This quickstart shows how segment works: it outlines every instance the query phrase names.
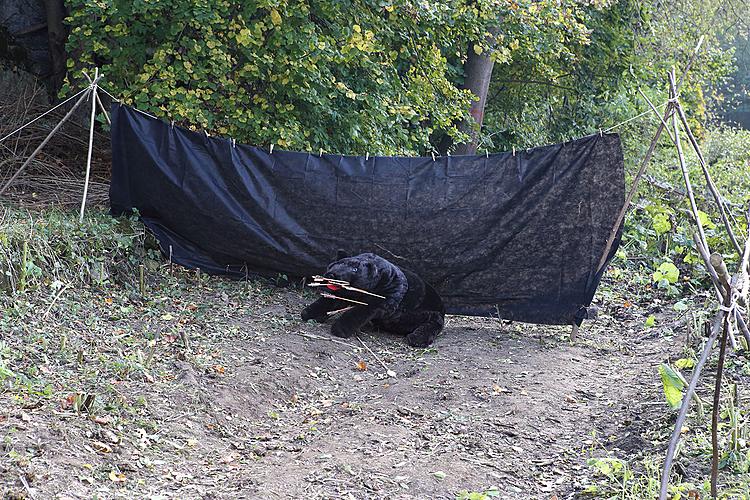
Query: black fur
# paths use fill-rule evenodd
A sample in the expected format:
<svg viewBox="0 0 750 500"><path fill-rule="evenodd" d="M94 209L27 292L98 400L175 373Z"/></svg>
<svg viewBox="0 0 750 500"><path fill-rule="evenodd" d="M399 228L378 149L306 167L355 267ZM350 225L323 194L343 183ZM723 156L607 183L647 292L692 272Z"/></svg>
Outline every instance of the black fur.
<svg viewBox="0 0 750 500"><path fill-rule="evenodd" d="M372 252L349 257L339 250L338 259L329 265L324 276L332 279L345 280L355 287L385 296L385 299L378 299L354 292L339 290L331 293L361 301L368 302L369 306L357 306L342 314L332 325L331 331L334 336L349 338L369 323L378 328L406 336L407 343L416 347L425 347L430 345L443 328L445 311L441 298L433 288L412 271L399 267ZM302 311L302 320L314 320L322 323L326 321L328 312L346 307L350 303L328 298L320 298Z"/></svg>

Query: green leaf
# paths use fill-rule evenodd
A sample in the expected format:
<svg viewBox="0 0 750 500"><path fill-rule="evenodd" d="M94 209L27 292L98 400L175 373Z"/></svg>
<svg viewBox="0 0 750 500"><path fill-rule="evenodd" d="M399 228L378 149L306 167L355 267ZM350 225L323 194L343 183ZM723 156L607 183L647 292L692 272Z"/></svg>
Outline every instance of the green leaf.
<svg viewBox="0 0 750 500"><path fill-rule="evenodd" d="M650 328L654 326L656 322L655 316L654 315L650 315L646 320L644 324L644 325L646 328Z"/></svg>
<svg viewBox="0 0 750 500"><path fill-rule="evenodd" d="M655 283L659 283L662 280L666 280L668 283L673 284L677 282L679 278L679 269L671 262L663 262L652 275L652 279Z"/></svg>
<svg viewBox="0 0 750 500"><path fill-rule="evenodd" d="M681 312L688 310L689 306L685 300L680 300L682 301L679 301L673 305L673 309L676 311Z"/></svg>
<svg viewBox="0 0 750 500"><path fill-rule="evenodd" d="M674 363L677 368L682 369L689 369L694 367L695 366L695 362L693 359L689 358L680 358Z"/></svg>
<svg viewBox="0 0 750 500"><path fill-rule="evenodd" d="M446 473L442 471L437 471L432 473L434 477L435 477L440 480L442 480L446 477Z"/></svg>
<svg viewBox="0 0 750 500"><path fill-rule="evenodd" d="M684 388L684 384L673 368L667 364L661 364L658 369L662 380L665 397L668 403L672 409L676 409L680 407L682 396L682 389Z"/></svg>

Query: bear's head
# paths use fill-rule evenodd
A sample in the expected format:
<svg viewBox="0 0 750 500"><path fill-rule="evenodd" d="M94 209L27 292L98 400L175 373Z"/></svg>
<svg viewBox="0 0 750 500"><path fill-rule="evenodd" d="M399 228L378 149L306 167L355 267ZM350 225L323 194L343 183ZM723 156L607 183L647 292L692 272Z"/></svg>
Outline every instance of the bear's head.
<svg viewBox="0 0 750 500"><path fill-rule="evenodd" d="M330 264L324 274L324 277L333 279L346 281L354 287L367 290L373 288L378 282L379 275L377 266L375 261L377 257L373 254L362 254L355 256L349 257L339 250L338 259Z"/></svg>

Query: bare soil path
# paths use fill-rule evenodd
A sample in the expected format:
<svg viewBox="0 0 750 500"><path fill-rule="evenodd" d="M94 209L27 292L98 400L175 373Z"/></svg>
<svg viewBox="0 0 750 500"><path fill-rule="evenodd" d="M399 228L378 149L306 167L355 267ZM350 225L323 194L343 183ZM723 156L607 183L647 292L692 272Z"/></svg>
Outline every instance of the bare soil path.
<svg viewBox="0 0 750 500"><path fill-rule="evenodd" d="M656 366L669 355L675 340L643 331L644 306L623 307L621 295L609 290L598 321L586 323L576 344L568 343L569 328L513 324L492 319L450 317L445 330L430 350L412 349L401 338L370 331L348 340L331 338L327 326L300 322L297 314L307 299L301 292L206 278L197 286L187 278L174 278L150 292L147 300L88 289L65 295L56 303L42 292L0 319L0 364L15 375L0 378L0 491L8 498L455 498L463 491L497 489L500 498L536 499L575 498L590 481L592 472L585 458L610 452L622 457L652 446L645 436L651 420L665 415ZM364 344L397 375L392 378Z"/></svg>

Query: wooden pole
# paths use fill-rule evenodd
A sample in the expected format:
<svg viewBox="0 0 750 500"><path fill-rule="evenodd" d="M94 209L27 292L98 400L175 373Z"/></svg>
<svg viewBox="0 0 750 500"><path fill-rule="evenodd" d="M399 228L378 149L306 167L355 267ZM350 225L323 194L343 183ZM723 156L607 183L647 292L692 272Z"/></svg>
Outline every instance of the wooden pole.
<svg viewBox="0 0 750 500"><path fill-rule="evenodd" d="M95 71L95 77L92 83L92 88L91 93L92 101L90 119L90 125L88 149L86 170L83 194L79 218L79 224L83 221L85 207L89 183L91 164L93 149L93 142L94 132L95 116L97 103L96 99L97 91L97 83L99 78L98 67Z"/></svg>
<svg viewBox="0 0 750 500"><path fill-rule="evenodd" d="M715 319L708 339L698 362L694 368L688 387L683 397L679 413L670 440L665 461L662 478L660 491L659 500L666 500L668 491L669 476L674 458L674 454L681 435L682 428L686 418L689 407L689 403L695 390L701 372L710 353L712 347L721 330L726 312L722 310L717 315Z"/></svg>
<svg viewBox="0 0 750 500"><path fill-rule="evenodd" d="M95 94L95 95L97 103L105 117L107 121L107 123L111 125L111 121L108 113L102 103L99 97L98 93Z"/></svg>
<svg viewBox="0 0 750 500"><path fill-rule="evenodd" d="M603 253L596 270L601 271L603 267L612 246L618 230L623 221L630 204L638 186L638 184L648 165L662 132L665 130L664 121L668 119L673 110L670 103L665 110L664 120L659 125L646 154L634 179L633 183L609 236Z"/></svg>
<svg viewBox="0 0 750 500"><path fill-rule="evenodd" d="M732 243L739 257L743 255L743 250L740 246L734 233L727 217L723 202L709 172L702 152L692 132L680 103L677 100L676 105L677 113L682 123L689 140L698 157L700 165L704 175L708 187L718 208L724 225Z"/></svg>
<svg viewBox="0 0 750 500"><path fill-rule="evenodd" d="M712 439L712 454L711 477L711 494L714 499L717 499L717 487L719 456L718 433L718 422L720 405L721 385L727 341L729 326L729 315L725 312L722 323L723 325L717 369L712 412L712 425L711 429ZM731 292L724 303L725 307L729 307L731 303Z"/></svg>
<svg viewBox="0 0 750 500"><path fill-rule="evenodd" d="M621 224L627 211L640 179L645 171L657 142L662 132L667 128L665 122L669 117L673 110L670 102L665 109L664 117L661 121L647 153L636 176L633 181L633 185L620 212L611 232L598 266L596 270L601 271L608 254L613 244L617 231ZM697 58L704 39L702 35L697 44L689 61L681 75L679 81L676 85L675 91L679 92L686 76Z"/></svg>
<svg viewBox="0 0 750 500"><path fill-rule="evenodd" d="M36 156L62 126L73 114L80 105L91 93L91 88L88 91L84 92L71 109L50 132L42 142L32 153L16 172L4 185L0 190L0 195L4 194L5 192L16 179L27 167Z"/></svg>
<svg viewBox="0 0 750 500"><path fill-rule="evenodd" d="M674 140L678 155L680 166L689 200L692 214L697 227L701 245L708 253L709 250L703 226L700 220L699 213L695 199L690 178L681 143L677 117L673 112L672 121L675 135ZM676 99L676 85L674 72L669 72L670 84L670 94L672 99Z"/></svg>

